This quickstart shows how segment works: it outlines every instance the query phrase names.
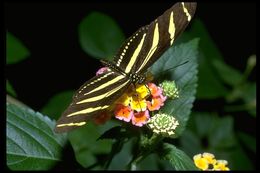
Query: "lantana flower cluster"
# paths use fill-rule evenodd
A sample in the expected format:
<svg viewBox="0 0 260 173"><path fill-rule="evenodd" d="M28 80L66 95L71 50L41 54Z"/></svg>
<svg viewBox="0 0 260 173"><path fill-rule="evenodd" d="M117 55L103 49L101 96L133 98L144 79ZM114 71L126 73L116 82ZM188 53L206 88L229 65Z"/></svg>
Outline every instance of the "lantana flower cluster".
<svg viewBox="0 0 260 173"><path fill-rule="evenodd" d="M227 171L230 169L227 166L228 162L225 160L216 160L214 155L213 154L204 152L203 154L198 154L193 157L194 162L196 166L197 167L202 170L206 171L210 170Z"/></svg>
<svg viewBox="0 0 260 173"><path fill-rule="evenodd" d="M166 137L170 137L174 135L175 134L175 130L179 124L178 119L177 121L174 117L167 114L162 113L158 113L152 117L151 118L148 123L148 127L150 127L154 133L159 134Z"/></svg>
<svg viewBox="0 0 260 173"><path fill-rule="evenodd" d="M127 122L131 122L133 125L141 127L146 124L154 133L162 135L167 137L171 136L175 134L175 130L179 123L177 119L170 115L162 113L158 113L152 116L154 111L158 111L164 104L167 98L173 99L179 97L177 88L174 81L165 81L158 86L154 83L140 84L131 85L126 91L113 105L111 110L117 119ZM108 112L104 112L93 120L97 124L102 124L108 120L109 120L111 116ZM104 67L99 69L96 75L99 75L110 69Z"/></svg>
<svg viewBox="0 0 260 173"><path fill-rule="evenodd" d="M121 97L117 100L114 113L116 118L127 122L132 122L132 124L140 127L147 123L150 118L150 112L153 111L159 110L164 104L164 103L168 96L164 96L161 88L157 86L153 83L148 83L148 85L140 85L132 86L124 93L122 97Z"/></svg>

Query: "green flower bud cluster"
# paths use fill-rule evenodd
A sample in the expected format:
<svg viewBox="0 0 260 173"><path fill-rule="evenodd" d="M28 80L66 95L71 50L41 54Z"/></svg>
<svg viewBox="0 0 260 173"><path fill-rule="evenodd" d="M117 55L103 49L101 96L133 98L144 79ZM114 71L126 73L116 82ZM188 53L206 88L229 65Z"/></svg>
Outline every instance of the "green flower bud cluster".
<svg viewBox="0 0 260 173"><path fill-rule="evenodd" d="M164 95L168 97L169 98L173 99L175 98L179 98L179 95L177 87L174 81L164 81L159 85L163 90Z"/></svg>

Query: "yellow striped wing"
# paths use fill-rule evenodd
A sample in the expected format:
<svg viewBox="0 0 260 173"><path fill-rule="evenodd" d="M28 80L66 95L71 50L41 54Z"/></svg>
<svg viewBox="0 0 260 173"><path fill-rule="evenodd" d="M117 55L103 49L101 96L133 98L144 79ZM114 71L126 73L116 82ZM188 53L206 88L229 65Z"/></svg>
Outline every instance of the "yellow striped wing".
<svg viewBox="0 0 260 173"><path fill-rule="evenodd" d="M64 112L61 117L57 122L55 130L57 132L66 132L86 124L86 120L87 121L95 116L97 116L111 106L114 102L125 90L129 86L130 82L124 75L111 71L102 74L93 78L85 83L76 93L73 98L72 102L69 106Z"/></svg>

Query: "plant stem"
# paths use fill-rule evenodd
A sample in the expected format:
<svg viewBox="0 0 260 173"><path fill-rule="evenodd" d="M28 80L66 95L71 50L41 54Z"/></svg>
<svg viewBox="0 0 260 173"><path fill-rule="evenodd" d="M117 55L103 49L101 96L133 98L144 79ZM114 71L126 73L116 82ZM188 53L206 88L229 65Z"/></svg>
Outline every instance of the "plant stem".
<svg viewBox="0 0 260 173"><path fill-rule="evenodd" d="M129 164L130 170L136 170L137 166L137 164L145 158L154 151L163 138L161 135L156 135L158 134L153 133L152 137L148 140L148 142L144 144L145 145L140 147L143 148L141 152L140 151L140 155L139 153L136 158L132 160Z"/></svg>

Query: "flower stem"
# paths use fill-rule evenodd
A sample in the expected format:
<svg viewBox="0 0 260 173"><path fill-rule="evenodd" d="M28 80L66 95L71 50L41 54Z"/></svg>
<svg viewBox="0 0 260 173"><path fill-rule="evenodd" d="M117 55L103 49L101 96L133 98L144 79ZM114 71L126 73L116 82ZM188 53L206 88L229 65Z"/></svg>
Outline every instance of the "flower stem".
<svg viewBox="0 0 260 173"><path fill-rule="evenodd" d="M150 154L155 151L156 148L163 138L161 135L156 135L158 134L153 133L152 137L147 140L149 141L147 141L142 144L141 143L141 148L142 148L140 153L129 163L129 166L128 164L130 170L136 170L137 168L137 164L145 158Z"/></svg>

